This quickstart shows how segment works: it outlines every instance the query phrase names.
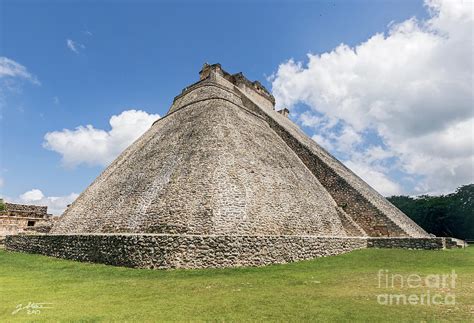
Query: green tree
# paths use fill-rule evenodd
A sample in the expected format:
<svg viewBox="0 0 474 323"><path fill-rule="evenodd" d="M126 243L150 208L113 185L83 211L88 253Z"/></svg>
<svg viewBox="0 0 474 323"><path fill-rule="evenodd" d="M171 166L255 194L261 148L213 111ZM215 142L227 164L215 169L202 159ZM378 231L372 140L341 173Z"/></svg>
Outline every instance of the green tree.
<svg viewBox="0 0 474 323"><path fill-rule="evenodd" d="M435 196L431 196L425 195L413 198L408 196L392 196L387 199L391 202L406 214L425 230L430 233L440 236L447 236L465 239L474 239L474 184L470 184L459 187L454 193L445 195Z"/></svg>

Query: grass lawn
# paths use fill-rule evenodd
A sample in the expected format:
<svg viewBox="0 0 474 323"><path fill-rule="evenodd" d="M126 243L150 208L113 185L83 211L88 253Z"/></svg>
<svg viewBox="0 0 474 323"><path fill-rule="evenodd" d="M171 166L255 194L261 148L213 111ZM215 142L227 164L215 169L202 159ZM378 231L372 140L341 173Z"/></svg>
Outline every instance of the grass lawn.
<svg viewBox="0 0 474 323"><path fill-rule="evenodd" d="M69 261L41 256L0 251L0 322L20 320L68 321L72 320L93 321L243 321L398 321L474 321L474 247L462 250L424 251L377 249L365 249L343 255L283 265L276 265L258 268L156 271L131 269ZM377 295L386 294L420 295L428 292L432 295L455 295L455 305L383 305L378 303ZM436 286L436 276L430 276L429 286L415 288L401 287L400 276L396 276L395 287L385 286L385 275L381 280L383 288L379 288L378 271L389 270L388 275L399 274L406 280L410 274L418 274L423 281L431 274L439 275L448 274L454 269L457 277L455 286ZM26 309L12 314L18 304L26 305L30 302L49 303L52 308L40 310L40 314L28 314Z"/></svg>

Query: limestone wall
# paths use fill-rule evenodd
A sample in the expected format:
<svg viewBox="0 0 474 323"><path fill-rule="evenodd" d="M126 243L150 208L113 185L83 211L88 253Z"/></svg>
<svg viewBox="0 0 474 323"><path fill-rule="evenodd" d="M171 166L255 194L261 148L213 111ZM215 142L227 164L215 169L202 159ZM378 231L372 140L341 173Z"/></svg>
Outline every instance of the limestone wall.
<svg viewBox="0 0 474 323"><path fill-rule="evenodd" d="M342 238L278 236L197 236L175 235L38 235L34 236L20 235L6 237L6 248L11 251L17 251L35 253L74 260L102 263L121 266L144 268L214 268L246 266L261 266L270 264L291 262L319 257L339 254L366 247L366 241L358 238Z"/></svg>
<svg viewBox="0 0 474 323"><path fill-rule="evenodd" d="M365 248L397 248L438 250L451 247L449 238L392 238L289 236L205 236L183 235L131 234L91 234L89 235L19 235L6 237L6 249L10 251L28 252L74 260L101 263L120 266L143 268L215 268L249 266L260 266L278 263L285 263L345 253L353 250Z"/></svg>
<svg viewBox="0 0 474 323"><path fill-rule="evenodd" d="M48 216L47 211L47 207L45 206L28 205L9 203L4 203L5 207L4 211L0 211L0 215L16 216L27 217L39 217L43 218Z"/></svg>
<svg viewBox="0 0 474 323"><path fill-rule="evenodd" d="M451 238L436 237L424 238L402 238L367 238L367 248L392 248L415 249L421 249L432 250L450 248L454 246L451 242Z"/></svg>
<svg viewBox="0 0 474 323"><path fill-rule="evenodd" d="M51 215L47 214L47 207L45 206L26 205L10 203L4 203L5 209L0 212L0 236L16 234L25 230L25 229L44 225L50 222L51 218Z"/></svg>
<svg viewBox="0 0 474 323"><path fill-rule="evenodd" d="M22 223L18 223L16 222L10 221L7 223L6 223L0 219L1 223L0 224L0 237L8 235L16 234L19 232L21 232L23 227L26 227L26 224Z"/></svg>

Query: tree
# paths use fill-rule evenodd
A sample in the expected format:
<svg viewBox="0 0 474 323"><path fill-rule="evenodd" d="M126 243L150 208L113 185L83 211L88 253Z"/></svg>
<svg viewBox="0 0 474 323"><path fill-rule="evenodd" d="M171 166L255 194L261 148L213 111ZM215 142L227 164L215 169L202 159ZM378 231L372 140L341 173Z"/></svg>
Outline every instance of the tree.
<svg viewBox="0 0 474 323"><path fill-rule="evenodd" d="M419 225L428 232L440 236L447 236L465 239L474 239L474 184L470 184L459 187L454 193L445 195L435 196L431 196L425 195L413 198L409 196L392 196L387 199L401 210Z"/></svg>

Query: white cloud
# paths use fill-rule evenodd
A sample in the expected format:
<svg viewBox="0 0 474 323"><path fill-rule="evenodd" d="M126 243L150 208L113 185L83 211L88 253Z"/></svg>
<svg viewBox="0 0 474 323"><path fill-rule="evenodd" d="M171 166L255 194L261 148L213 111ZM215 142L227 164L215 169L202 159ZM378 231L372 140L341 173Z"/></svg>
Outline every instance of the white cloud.
<svg viewBox="0 0 474 323"><path fill-rule="evenodd" d="M11 198L5 197L5 201L13 203L26 204L32 205L47 206L48 208L48 212L54 215L58 215L62 214L66 207L74 201L79 195L75 193L70 194L65 196L53 196L49 197L45 196L41 190L37 189L33 189L22 194L16 198Z"/></svg>
<svg viewBox="0 0 474 323"><path fill-rule="evenodd" d="M308 65L290 60L280 65L277 72L273 77L272 88L278 105L291 107L302 102L311 108L300 122L318 119L312 126L316 133L315 139L323 138L323 144L334 152L344 152L349 155L345 159L358 165L355 170L369 183L372 175L359 165L363 161L366 167L372 167L389 158L395 158L398 169L414 178L422 178L415 186L406 189L410 193L436 193L450 191L460 185L474 181L474 165L473 59L473 3L468 1L443 1L437 0L424 3L432 16L424 22L413 18L390 26L387 34L375 34L366 41L352 48L343 44L331 51L320 55L308 54ZM378 156L372 147L381 145L380 150ZM390 169L378 170L385 177ZM386 183L388 191L397 189Z"/></svg>
<svg viewBox="0 0 474 323"><path fill-rule="evenodd" d="M6 57L0 57L0 78L3 79L10 78L23 79L31 82L38 85L41 84L35 76L28 72L27 68L20 64Z"/></svg>
<svg viewBox="0 0 474 323"><path fill-rule="evenodd" d="M402 189L400 185L390 179L382 172L378 171L364 163L357 163L352 161L348 161L344 164L348 167L362 178L364 178L367 182L370 185L380 193L385 196L398 195L402 193Z"/></svg>
<svg viewBox="0 0 474 323"><path fill-rule="evenodd" d="M33 189L29 191L28 191L21 195L20 194L20 199L24 201L31 202L39 201L40 200L44 198L44 196L41 190L37 189Z"/></svg>
<svg viewBox="0 0 474 323"><path fill-rule="evenodd" d="M37 77L30 73L25 66L6 57L0 57L0 120L4 119L3 118L3 111L7 105L7 101L9 93L20 93L22 89L22 81L27 81L32 83L36 85L40 85L40 83L37 78Z"/></svg>
<svg viewBox="0 0 474 323"><path fill-rule="evenodd" d="M73 130L65 129L47 133L44 137L45 140L43 146L62 155L62 161L64 166L69 167L74 167L80 164L95 165L107 165L112 161L127 147L147 130L160 116L157 114L152 114L139 110L127 110L118 115L112 116L109 122L112 128L108 131L94 128L92 125L80 126Z"/></svg>
<svg viewBox="0 0 474 323"><path fill-rule="evenodd" d="M335 146L332 144L331 140L326 137L321 135L316 134L312 136L312 139L315 141L320 145L326 149L326 150L331 151L335 150Z"/></svg>
<svg viewBox="0 0 474 323"><path fill-rule="evenodd" d="M79 54L79 50L84 49L85 49L85 45L82 44L78 42L74 41L70 39L67 39L66 42L66 44L69 49L77 54Z"/></svg>

